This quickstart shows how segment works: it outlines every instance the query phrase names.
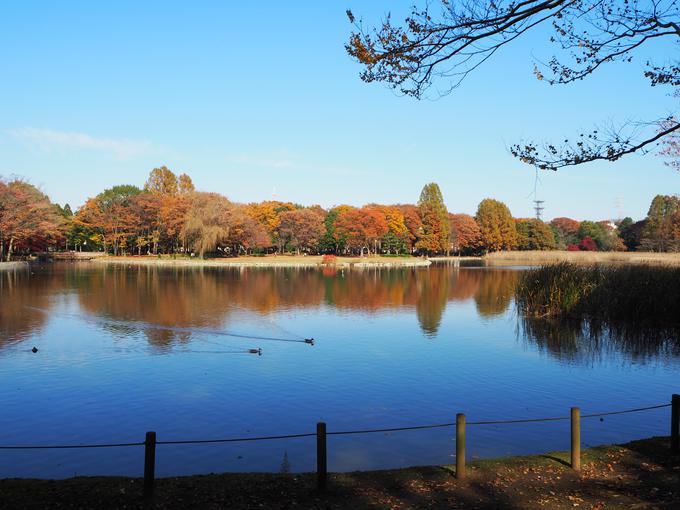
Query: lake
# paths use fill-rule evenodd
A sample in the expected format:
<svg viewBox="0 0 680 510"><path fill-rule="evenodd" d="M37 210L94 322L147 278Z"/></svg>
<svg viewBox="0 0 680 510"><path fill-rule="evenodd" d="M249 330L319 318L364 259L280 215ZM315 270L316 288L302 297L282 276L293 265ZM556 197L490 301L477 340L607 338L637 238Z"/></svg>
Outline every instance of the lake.
<svg viewBox="0 0 680 510"><path fill-rule="evenodd" d="M583 414L663 404L678 390L679 353L677 338L648 339L634 334L525 323L516 315L512 291L522 268L505 269L435 265L428 268L343 270L323 269L177 269L113 267L95 263L33 265L30 272L0 273L0 445L141 442L147 430L156 430L159 440L210 439L314 432L317 421L326 421L329 431L392 427L453 422L458 411L466 413L468 421L568 416L570 406L580 406ZM311 471L315 465L314 437L288 440L220 444L158 446L156 466L158 476L230 471ZM342 471L453 463L455 447L453 428L329 437L329 470ZM67 477L75 475L141 475L143 447L70 450L0 450L0 477ZM469 459L569 449L568 421L468 427L467 448ZM669 434L670 408L582 421L583 446Z"/></svg>

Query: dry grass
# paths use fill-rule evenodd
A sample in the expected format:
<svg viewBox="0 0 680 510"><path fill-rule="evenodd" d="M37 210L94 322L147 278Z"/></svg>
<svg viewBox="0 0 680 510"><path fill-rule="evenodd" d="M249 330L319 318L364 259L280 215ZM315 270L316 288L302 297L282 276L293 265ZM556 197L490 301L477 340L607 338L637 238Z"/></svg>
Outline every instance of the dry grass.
<svg viewBox="0 0 680 510"><path fill-rule="evenodd" d="M524 271L520 277L515 293L518 309L523 315L535 317L564 317L612 321L631 321L641 325L646 324L658 326L677 325L680 317L680 268L666 265L579 265L568 262L562 262Z"/></svg>
<svg viewBox="0 0 680 510"><path fill-rule="evenodd" d="M597 264L635 264L680 266L680 253L631 252L596 252L542 251L512 251L510 252L497 252L488 254L484 258L489 265L496 266L523 265L538 265L565 262L588 265Z"/></svg>

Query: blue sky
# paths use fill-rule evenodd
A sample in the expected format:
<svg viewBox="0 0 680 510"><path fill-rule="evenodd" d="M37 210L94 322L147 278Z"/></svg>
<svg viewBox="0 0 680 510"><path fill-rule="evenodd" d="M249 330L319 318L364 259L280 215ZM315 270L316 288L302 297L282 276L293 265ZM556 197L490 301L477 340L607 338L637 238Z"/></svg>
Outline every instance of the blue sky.
<svg viewBox="0 0 680 510"><path fill-rule="evenodd" d="M535 170L513 159L506 148L519 139L559 140L602 123L652 118L673 111L677 102L662 88L652 89L642 74L645 54L629 65L610 65L588 80L566 87L551 87L533 76L534 57L546 61L554 50L539 32L500 52L452 94L435 101L400 97L382 85L362 83L357 76L361 68L346 55L344 46L351 29L344 12L348 7L368 23L379 22L385 11L402 12L411 2L328 1L320 2L5 2L0 8L0 176L20 175L39 186L56 201L77 206L104 188L123 183L142 185L152 167L163 165L191 175L198 189L219 192L240 203L275 197L309 205L415 202L424 183L438 182L450 211L472 213L481 199L492 196L507 203L516 217L531 216ZM623 214L643 218L654 195L680 192L680 174L664 165L662 159L653 154L541 174L537 195L546 201L545 216L603 219ZM650 55L663 62L675 47L657 46Z"/></svg>

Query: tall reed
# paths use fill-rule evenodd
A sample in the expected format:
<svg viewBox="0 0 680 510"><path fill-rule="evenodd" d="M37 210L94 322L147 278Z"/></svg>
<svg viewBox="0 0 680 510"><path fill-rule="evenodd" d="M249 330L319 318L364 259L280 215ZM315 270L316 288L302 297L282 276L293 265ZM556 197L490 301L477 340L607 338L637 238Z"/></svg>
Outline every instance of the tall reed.
<svg viewBox="0 0 680 510"><path fill-rule="evenodd" d="M680 267L631 265L603 266L583 266L566 262L548 265L523 272L517 285L515 294L518 311L526 317L556 317L612 321L634 321L640 324L664 326L680 324Z"/></svg>

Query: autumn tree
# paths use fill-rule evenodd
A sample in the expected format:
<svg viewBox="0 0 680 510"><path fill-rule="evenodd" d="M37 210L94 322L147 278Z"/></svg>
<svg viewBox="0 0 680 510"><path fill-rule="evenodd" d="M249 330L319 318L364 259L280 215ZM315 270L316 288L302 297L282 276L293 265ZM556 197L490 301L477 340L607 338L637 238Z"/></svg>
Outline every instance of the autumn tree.
<svg viewBox="0 0 680 510"><path fill-rule="evenodd" d="M45 249L49 244L54 244L62 238L64 220L57 207L51 203L48 197L33 185L18 179L7 182L0 179L0 259L10 261L13 254L17 248L28 250Z"/></svg>
<svg viewBox="0 0 680 510"><path fill-rule="evenodd" d="M454 253L469 255L478 253L482 246L482 235L478 224L472 216L465 214L449 214L449 219L451 235L451 248Z"/></svg>
<svg viewBox="0 0 680 510"><path fill-rule="evenodd" d="M162 227L162 231L169 246L173 252L177 252L180 248L184 249L184 239L181 234L186 218L187 213L193 196L193 192L181 192L177 195L164 197L160 205L159 220Z"/></svg>
<svg viewBox="0 0 680 510"><path fill-rule="evenodd" d="M282 240L296 250L298 254L302 251L309 252L316 252L318 245L326 230L324 225L323 218L319 213L309 209L297 209L292 211L285 211L280 214L280 223L279 230Z"/></svg>
<svg viewBox="0 0 680 510"><path fill-rule="evenodd" d="M246 207L234 204L229 210L226 219L228 229L228 233L225 242L228 246L231 253L235 255L242 253L247 254L253 250L267 248L271 244L269 236L264 227L250 216L247 212Z"/></svg>
<svg viewBox="0 0 680 510"><path fill-rule="evenodd" d="M376 210L371 208L348 208L339 213L334 224L334 235L336 240L342 240L345 244L347 248L353 251L358 251L362 257L365 249L370 254L372 245L376 246L379 241L388 231L388 227L387 222L383 214Z"/></svg>
<svg viewBox="0 0 680 510"><path fill-rule="evenodd" d="M348 53L364 67L360 78L366 82L383 82L409 96L421 98L434 83L437 91L452 92L467 75L492 57L498 50L526 33L552 27L551 43L556 41L558 54L534 68L536 77L553 85L567 84L585 79L611 62L631 62L634 56L652 45L665 47L669 55L680 38L679 7L676 1L637 2L606 0L593 3L580 0L530 0L519 2L508 0L484 0L458 1L442 0L438 2L423 2L423 7L414 6L411 13L402 24L395 24L389 16L375 29L367 29L348 11L348 17L356 28L346 46ZM662 115L645 122L634 122L618 128L597 129L560 144L518 143L510 151L522 161L544 169L554 169L599 160L614 161L625 155L646 150L659 140L663 140L679 130L680 124L672 117ZM648 60L644 72L651 85L677 87L680 83L680 67L674 59L659 63ZM439 80L449 83L442 87Z"/></svg>
<svg viewBox="0 0 680 510"><path fill-rule="evenodd" d="M514 220L507 206L503 203L493 199L484 199L479 205L475 218L480 228L482 239L482 244L488 251L511 250L517 247L517 234Z"/></svg>
<svg viewBox="0 0 680 510"><path fill-rule="evenodd" d="M144 192L132 197L129 206L131 221L135 236L134 246L140 256L143 249L147 249L155 254L158 253L158 245L161 238L161 232L164 228L160 212L165 197L161 194Z"/></svg>
<svg viewBox="0 0 680 510"><path fill-rule="evenodd" d="M580 241L578 246L581 251L598 251L598 244L590 235L585 235Z"/></svg>
<svg viewBox="0 0 680 510"><path fill-rule="evenodd" d="M388 229L380 240L380 246L382 251L396 254L404 253L408 251L409 231L405 223L405 219L400 209L396 206L388 206L376 204L369 204L364 208L371 209L384 216Z"/></svg>
<svg viewBox="0 0 680 510"><path fill-rule="evenodd" d="M563 249L567 248L570 245L575 245L579 243L578 232L580 222L571 218L563 217L553 218L550 224L557 233L557 238L558 246Z"/></svg>
<svg viewBox="0 0 680 510"><path fill-rule="evenodd" d="M134 234L134 218L130 206L133 198L142 192L138 187L131 185L119 185L105 190L94 198L88 200L84 206L78 211L77 220L83 225L92 229L98 233L105 250L110 247L115 256L126 249L128 238Z"/></svg>
<svg viewBox="0 0 680 510"><path fill-rule="evenodd" d="M423 230L422 221L419 214L417 206L412 204L398 204L394 206L403 214L404 222L408 232L407 241L408 252L413 252L416 243Z"/></svg>
<svg viewBox="0 0 680 510"><path fill-rule="evenodd" d="M618 223L617 227L621 238L625 246L628 251L636 251L640 246L642 239L642 235L646 225L646 220L635 222L631 217L626 217Z"/></svg>
<svg viewBox="0 0 680 510"><path fill-rule="evenodd" d="M245 210L247 214L262 225L270 237L270 245L277 246L280 252L283 248L279 230L280 224L280 214L287 211L291 211L296 209L295 205L289 202L271 201L266 201L259 203L252 203L247 205Z"/></svg>
<svg viewBox="0 0 680 510"><path fill-rule="evenodd" d="M550 226L538 219L532 218L527 219L517 219L515 222L517 234L517 248L520 250L552 250L556 249L557 245L553 231Z"/></svg>
<svg viewBox="0 0 680 510"><path fill-rule="evenodd" d="M178 188L178 192L181 194L185 194L190 193L195 191L195 187L192 180L190 176L184 173L179 176L177 180Z"/></svg>
<svg viewBox="0 0 680 510"><path fill-rule="evenodd" d="M165 165L159 168L155 168L151 171L148 179L144 187L144 190L152 193L156 193L164 195L175 195L179 189L177 176L169 169Z"/></svg>
<svg viewBox="0 0 680 510"><path fill-rule="evenodd" d="M450 228L447 209L444 203L442 194L437 183L431 183L424 186L418 202L418 210L422 223L421 233L416 244L417 249L430 253L443 253L447 252L449 248Z"/></svg>
<svg viewBox="0 0 680 510"><path fill-rule="evenodd" d="M614 245L613 232L611 228L603 222L596 222L587 220L580 223L577 235L578 239L581 241L587 236L595 242L599 251L611 251Z"/></svg>
<svg viewBox="0 0 680 510"><path fill-rule="evenodd" d="M191 195L185 221L181 233L187 245L196 250L201 258L205 258L205 254L215 250L218 246L226 241L229 235L230 211L233 204L225 197L216 193L196 192Z"/></svg>
<svg viewBox="0 0 680 510"><path fill-rule="evenodd" d="M680 210L680 198L676 196L658 195L653 199L648 212L646 224L643 233L642 243L643 248L655 251L675 251L680 248L680 218L678 214Z"/></svg>

